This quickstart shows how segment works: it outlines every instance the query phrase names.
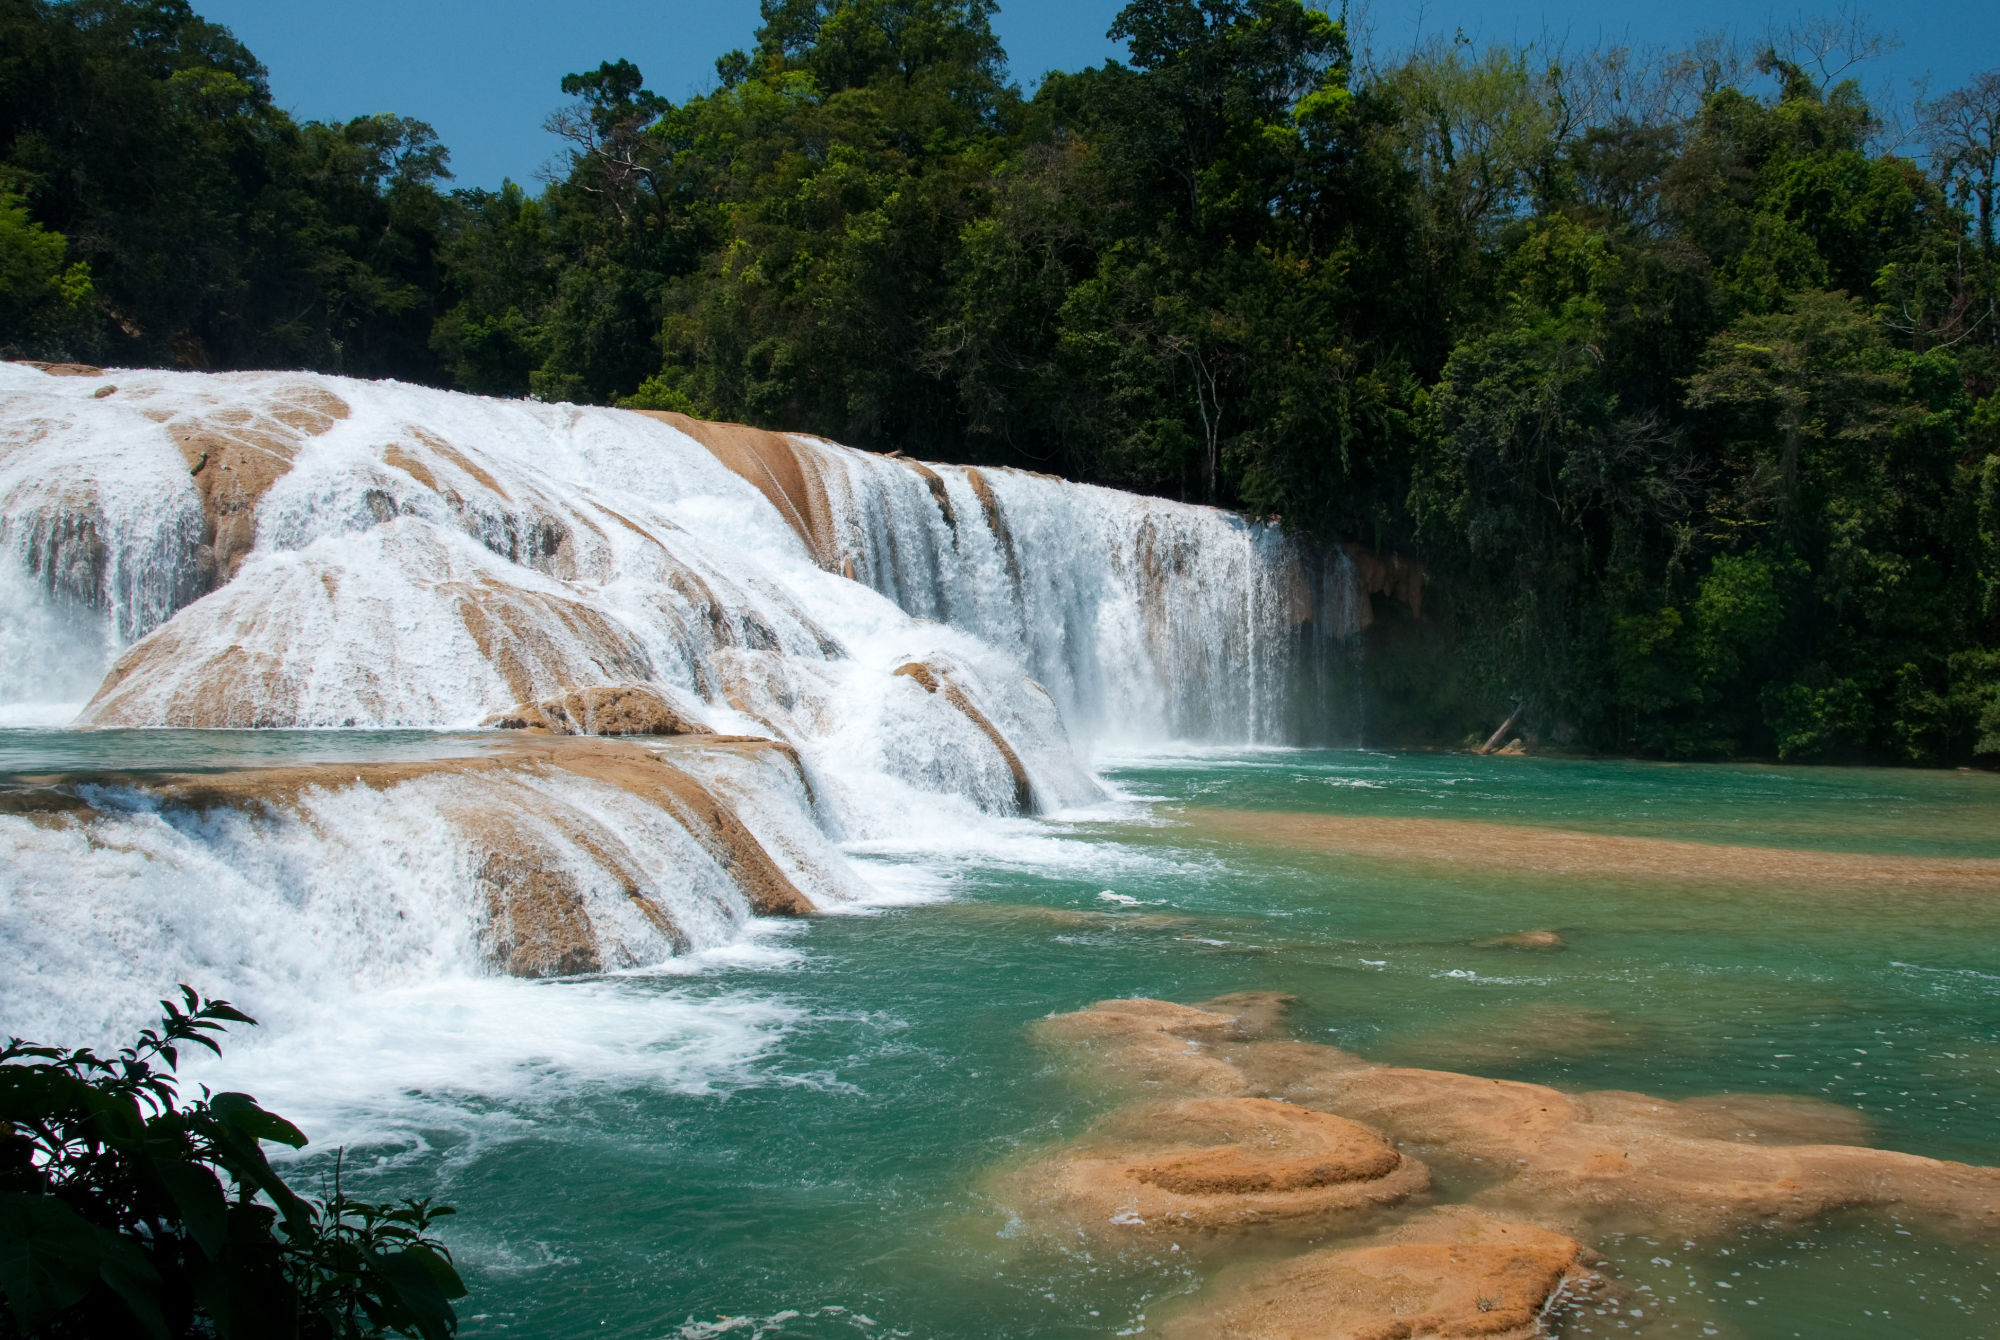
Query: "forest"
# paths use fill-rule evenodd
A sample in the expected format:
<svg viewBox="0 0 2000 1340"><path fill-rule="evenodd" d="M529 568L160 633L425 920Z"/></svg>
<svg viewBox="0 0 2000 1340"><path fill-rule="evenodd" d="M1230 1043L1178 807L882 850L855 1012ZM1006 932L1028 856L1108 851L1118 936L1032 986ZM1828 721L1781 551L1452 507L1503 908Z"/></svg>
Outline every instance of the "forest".
<svg viewBox="0 0 2000 1340"><path fill-rule="evenodd" d="M2000 70L1891 110L1863 97L1868 34L1810 24L1759 48L1692 34L1682 50L1484 48L1458 37L1373 53L1344 18L1288 0L1132 0L1111 28L1128 58L1019 87L992 29L993 0L766 0L751 44L718 57L711 91L676 104L650 91L630 51L548 89L557 165L538 188L453 189L447 149L423 122L387 114L319 124L283 112L254 54L180 0L0 0L0 350L5 357L199 369L300 368L515 397L682 410L937 460L1022 467L1271 517L1313 541L1411 557L1428 573L1423 617L1382 600L1364 655L1372 741L1456 744L1520 708L1530 737L1550 745L1657 757L1993 765L2000 761L2000 274L1994 219Z"/></svg>

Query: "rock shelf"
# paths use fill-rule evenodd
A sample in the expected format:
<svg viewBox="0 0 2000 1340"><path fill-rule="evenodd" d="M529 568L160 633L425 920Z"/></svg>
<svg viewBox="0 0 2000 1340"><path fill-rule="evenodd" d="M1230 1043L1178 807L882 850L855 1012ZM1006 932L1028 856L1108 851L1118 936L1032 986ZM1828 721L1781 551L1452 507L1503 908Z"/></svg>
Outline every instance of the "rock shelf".
<svg viewBox="0 0 2000 1340"><path fill-rule="evenodd" d="M1111 1240L1147 1237L1258 1233L1307 1234L1326 1230L1381 1207L1399 1203L1428 1187L1428 1172L1364 1125L1295 1105L1258 1098L1204 1098L1122 1108L1079 1144L1014 1173L1005 1192L1034 1222Z"/></svg>
<svg viewBox="0 0 2000 1340"><path fill-rule="evenodd" d="M1360 1210L1417 1215L1369 1240L1338 1242L1303 1256L1223 1277L1166 1327L1167 1336L1368 1340L1541 1336L1543 1311L1574 1290L1594 1287L1586 1243L1625 1232L1715 1239L1753 1229L1795 1228L1836 1212L1868 1212L1936 1232L1988 1239L2000 1228L2000 1171L1866 1146L1867 1124L1857 1113L1815 1100L1756 1094L1670 1099L1623 1091L1580 1092L1443 1070L1374 1064L1337 1048L1278 1037L1287 996L1247 992L1192 1006L1151 999L1108 1000L1040 1023L1043 1040L1086 1057L1088 1072L1135 1098L1076 1143L1005 1178L1001 1193L1029 1223L1058 1221L1094 1239L1261 1237L1354 1233ZM1423 1210L1428 1166L1449 1169L1466 1203Z"/></svg>

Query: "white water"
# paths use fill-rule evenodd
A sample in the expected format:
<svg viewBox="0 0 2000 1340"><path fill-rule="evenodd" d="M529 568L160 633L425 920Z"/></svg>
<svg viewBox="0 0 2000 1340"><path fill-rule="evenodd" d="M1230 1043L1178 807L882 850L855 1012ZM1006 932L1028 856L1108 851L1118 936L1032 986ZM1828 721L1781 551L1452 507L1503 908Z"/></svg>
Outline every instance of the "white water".
<svg viewBox="0 0 2000 1340"><path fill-rule="evenodd" d="M999 470L984 476L998 511L990 516L967 470L939 466L952 518L907 463L801 440L826 491L841 552L857 580L823 569L776 507L697 442L663 423L616 411L488 400L405 386L283 374L107 373L118 389L0 364L0 725L76 724L465 728L520 701L579 687L643 681L722 733L779 736L799 751L803 780L779 759L709 758L700 771L807 896L827 908L911 895L910 880L871 885L834 844L879 852L1021 843L1009 760L966 711L894 669L918 660L942 670L1012 747L1045 811L1095 802L1089 750L1178 739L1280 743L1334 728L1321 669L1354 622L1354 580L1343 559L1316 564L1275 531L1224 513ZM612 786L526 770L417 778L385 789L328 783L270 811L164 812L141 791L95 790L87 820L0 815L0 1032L99 1038L144 1018L159 992L182 979L237 1000L284 1031L414 990L449 1033L450 1000L493 973L469 818L499 816L576 880L608 968L714 952L745 934L749 906L726 870L667 814ZM205 592L202 500L170 433L245 421L303 385L344 401L349 414L299 448L255 510L255 542L231 580ZM606 864L605 845L673 918L678 943L638 914ZM579 828L611 837L579 846Z"/></svg>
<svg viewBox="0 0 2000 1340"><path fill-rule="evenodd" d="M1179 504L1014 470L981 472L996 501L1006 540L990 525L965 467L930 466L944 482L951 506L948 518L920 474L897 460L845 449L824 448L821 454L843 554L854 562L855 575L913 615L962 628L1012 658L1051 691L1072 731L1083 741L1128 744L1179 741L1292 744L1341 732L1337 704L1320 681L1358 627L1360 593L1348 559L1336 549L1316 556L1269 526L1218 509Z"/></svg>

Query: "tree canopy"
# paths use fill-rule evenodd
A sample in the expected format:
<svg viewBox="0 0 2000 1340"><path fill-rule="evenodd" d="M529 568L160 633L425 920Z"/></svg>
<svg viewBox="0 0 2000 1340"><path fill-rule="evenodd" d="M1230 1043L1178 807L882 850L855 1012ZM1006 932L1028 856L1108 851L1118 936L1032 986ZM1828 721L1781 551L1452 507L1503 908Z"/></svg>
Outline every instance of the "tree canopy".
<svg viewBox="0 0 2000 1340"><path fill-rule="evenodd" d="M393 115L301 124L275 108L256 59L182 0L0 0L0 340L20 355L207 367L306 367L514 395L683 410L946 460L1015 465L1277 517L1300 534L1420 557L1433 593L1420 622L1385 604L1368 652L1385 737L1454 741L1525 700L1530 729L1566 743L1655 754L1938 762L2000 758L2000 272L1993 213L2000 70L1912 109L1918 158L1893 152L1842 58L1804 38L1741 54L1702 40L1679 52L1479 50L1460 37L1387 57L1359 51L1341 19L1293 0L1131 0L1112 26L1129 58L1015 87L984 0L766 0L751 44L720 56L712 90L673 104L623 55L563 79L550 126L565 154L543 189L448 190L448 157L428 126Z"/></svg>

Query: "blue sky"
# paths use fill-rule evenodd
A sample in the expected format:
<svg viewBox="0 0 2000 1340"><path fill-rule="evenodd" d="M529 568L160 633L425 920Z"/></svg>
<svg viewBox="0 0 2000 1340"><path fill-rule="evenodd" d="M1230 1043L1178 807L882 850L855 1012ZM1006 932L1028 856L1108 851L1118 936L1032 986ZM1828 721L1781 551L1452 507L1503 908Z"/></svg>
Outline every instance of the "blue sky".
<svg viewBox="0 0 2000 1340"><path fill-rule="evenodd" d="M560 76L620 56L640 64L651 87L676 101L713 86L713 58L734 46L748 46L759 17L756 0L384 0L194 0L197 11L232 28L269 67L275 100L305 118L332 119L389 110L429 121L451 149L458 185L497 186L504 176L530 183L556 148L540 122L561 100ZM1627 0L1547 0L1543 3L1476 3L1472 0L1374 1L1361 14L1380 49L1394 50L1420 35L1463 30L1478 43L1530 41L1549 34L1577 47L1608 41L1641 46L1682 42L1701 30L1733 31L1747 40L1803 12L1796 6L1704 0L1679 4L1635 4ZM1903 46L1873 66L1872 86L1906 95L1909 81L1928 74L1934 93L1957 86L1980 70L2000 66L2000 4L1990 0L1939 0L1927 4L1865 8L1876 27L1896 33ZM1074 69L1120 53L1104 35L1123 0L1004 0L996 22L1017 79L1030 86L1047 69Z"/></svg>

